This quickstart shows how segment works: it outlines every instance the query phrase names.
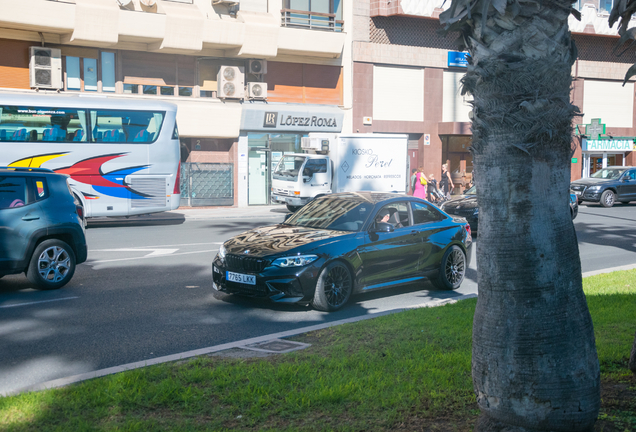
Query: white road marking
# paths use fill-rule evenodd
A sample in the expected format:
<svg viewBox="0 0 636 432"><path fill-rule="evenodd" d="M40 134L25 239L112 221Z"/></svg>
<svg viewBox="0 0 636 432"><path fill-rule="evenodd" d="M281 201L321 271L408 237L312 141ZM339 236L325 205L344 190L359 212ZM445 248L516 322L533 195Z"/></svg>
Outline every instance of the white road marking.
<svg viewBox="0 0 636 432"><path fill-rule="evenodd" d="M75 296L73 297L62 298L47 300L34 302L6 305L0 306L0 308L7 308L23 306L38 304L52 302L65 300L76 299L80 297Z"/></svg>
<svg viewBox="0 0 636 432"><path fill-rule="evenodd" d="M83 263L89 265L97 264L114 262L125 261L130 261L143 259L167 257L169 255L154 255L150 254L145 256L132 258L125 258L108 260L104 260L92 261L90 260ZM177 256L193 254L215 252L219 249L214 249L212 250L208 250L188 252L178 253L171 254L170 256Z"/></svg>
<svg viewBox="0 0 636 432"><path fill-rule="evenodd" d="M224 242L206 242L204 243L197 243L181 244L167 245L145 246L140 246L136 248L127 248L132 251L135 250L151 249L156 250L154 249L169 248L186 246L209 245L220 245ZM89 253L92 252L110 251L125 250L123 249L99 249L97 250L89 250Z"/></svg>
<svg viewBox="0 0 636 432"><path fill-rule="evenodd" d="M145 257L152 256L165 255L172 254L180 249L162 249L158 248L154 249L146 248L120 248L116 249L108 249L94 250L90 252L152 252L149 254Z"/></svg>

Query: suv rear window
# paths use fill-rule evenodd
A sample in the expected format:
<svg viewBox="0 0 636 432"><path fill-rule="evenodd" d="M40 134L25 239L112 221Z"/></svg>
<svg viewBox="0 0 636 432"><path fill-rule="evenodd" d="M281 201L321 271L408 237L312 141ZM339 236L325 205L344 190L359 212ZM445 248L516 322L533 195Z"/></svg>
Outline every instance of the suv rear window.
<svg viewBox="0 0 636 432"><path fill-rule="evenodd" d="M25 177L11 176L0 176L0 209L14 208L26 205L28 203L27 198L27 181Z"/></svg>

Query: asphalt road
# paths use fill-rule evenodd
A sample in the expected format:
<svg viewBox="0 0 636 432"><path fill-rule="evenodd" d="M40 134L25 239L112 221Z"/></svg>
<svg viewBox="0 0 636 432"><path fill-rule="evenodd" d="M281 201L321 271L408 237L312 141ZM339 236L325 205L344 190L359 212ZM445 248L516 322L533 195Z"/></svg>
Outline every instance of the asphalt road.
<svg viewBox="0 0 636 432"><path fill-rule="evenodd" d="M0 280L0 395L42 382L119 365L308 326L417 305L436 299L477 292L474 255L464 284L456 292L436 291L428 282L357 296L342 310L335 313L318 312L308 307L274 304L215 293L211 287L211 261L223 240L247 229L283 221L282 212L261 213L250 217L188 219L184 217L153 222L132 220L91 223L87 231L89 246L89 261L79 266L71 283L58 291L35 291L23 275L8 276ZM618 206L611 209L582 206L575 221L584 273L636 263L636 205Z"/></svg>

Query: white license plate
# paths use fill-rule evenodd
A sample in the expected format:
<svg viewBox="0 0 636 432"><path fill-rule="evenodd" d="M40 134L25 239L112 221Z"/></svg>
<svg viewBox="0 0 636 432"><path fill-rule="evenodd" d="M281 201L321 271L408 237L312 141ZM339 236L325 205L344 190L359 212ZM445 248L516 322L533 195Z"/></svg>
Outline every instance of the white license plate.
<svg viewBox="0 0 636 432"><path fill-rule="evenodd" d="M581 195L581 191L574 191L574 194L577 195Z"/></svg>
<svg viewBox="0 0 636 432"><path fill-rule="evenodd" d="M256 277L253 275L249 275L231 272L227 270L226 275L226 280L232 282L242 283L244 284L255 285L256 283Z"/></svg>
<svg viewBox="0 0 636 432"><path fill-rule="evenodd" d="M285 198L281 196L275 196L275 199L278 201L285 201Z"/></svg>

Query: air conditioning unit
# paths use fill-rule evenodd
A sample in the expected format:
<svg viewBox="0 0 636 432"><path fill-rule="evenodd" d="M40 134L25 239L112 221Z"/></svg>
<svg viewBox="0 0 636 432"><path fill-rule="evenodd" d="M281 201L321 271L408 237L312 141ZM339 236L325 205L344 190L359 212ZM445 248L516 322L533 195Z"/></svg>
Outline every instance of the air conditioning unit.
<svg viewBox="0 0 636 432"><path fill-rule="evenodd" d="M253 74L266 74L267 72L267 61L265 60L249 60L248 69L248 73Z"/></svg>
<svg viewBox="0 0 636 432"><path fill-rule="evenodd" d="M267 83L259 82L248 82L248 99L267 99Z"/></svg>
<svg viewBox="0 0 636 432"><path fill-rule="evenodd" d="M31 88L52 89L63 89L62 74L62 66L61 49L38 47L30 47L30 61L29 65L30 81Z"/></svg>
<svg viewBox="0 0 636 432"><path fill-rule="evenodd" d="M221 66L217 76L217 94L218 98L225 98L240 99L244 98L245 90L244 67L234 66Z"/></svg>

